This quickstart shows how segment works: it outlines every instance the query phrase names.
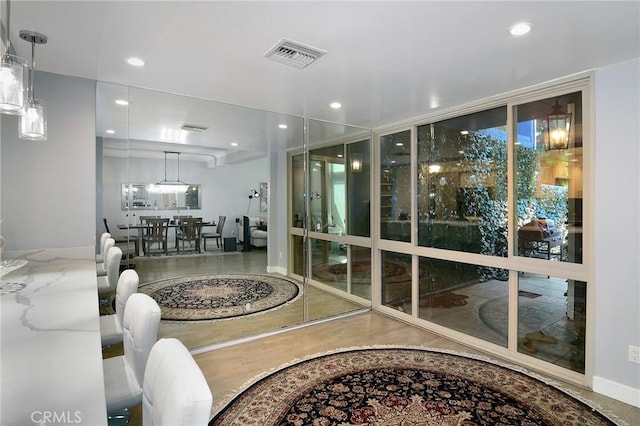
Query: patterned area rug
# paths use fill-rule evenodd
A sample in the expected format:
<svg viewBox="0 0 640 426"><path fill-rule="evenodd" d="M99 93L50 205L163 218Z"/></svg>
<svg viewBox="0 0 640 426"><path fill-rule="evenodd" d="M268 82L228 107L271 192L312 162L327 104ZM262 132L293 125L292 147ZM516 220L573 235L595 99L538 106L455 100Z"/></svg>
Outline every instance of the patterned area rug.
<svg viewBox="0 0 640 426"><path fill-rule="evenodd" d="M484 425L563 425L590 426L619 424L583 401L518 369L501 366L482 358L418 348L382 348L358 349L318 356L283 368L258 380L217 412L209 425L325 425L416 425L427 426L454 425L461 426Z"/></svg>
<svg viewBox="0 0 640 426"><path fill-rule="evenodd" d="M150 295L160 306L162 320L177 320L181 321L226 319L263 312L283 306L293 301L300 293L300 285L291 279L265 275L209 275L189 276L162 280L149 283L138 288L140 292Z"/></svg>

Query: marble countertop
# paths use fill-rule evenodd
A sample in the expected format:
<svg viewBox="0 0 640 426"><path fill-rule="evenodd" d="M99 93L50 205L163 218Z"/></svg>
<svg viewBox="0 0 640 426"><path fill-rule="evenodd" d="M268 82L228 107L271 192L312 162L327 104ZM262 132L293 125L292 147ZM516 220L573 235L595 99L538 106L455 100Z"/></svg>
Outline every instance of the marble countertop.
<svg viewBox="0 0 640 426"><path fill-rule="evenodd" d="M42 424L74 424L98 426L107 424L103 374L94 252L93 248L63 250L45 250L17 253L3 253L3 258L27 260L26 265L3 275L0 281L0 356L0 423L4 426Z"/></svg>

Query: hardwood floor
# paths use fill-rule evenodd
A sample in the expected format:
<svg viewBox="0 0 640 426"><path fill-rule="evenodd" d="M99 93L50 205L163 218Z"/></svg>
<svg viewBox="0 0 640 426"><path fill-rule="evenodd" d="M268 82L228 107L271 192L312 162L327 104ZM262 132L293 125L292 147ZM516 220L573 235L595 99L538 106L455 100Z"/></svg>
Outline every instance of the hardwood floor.
<svg viewBox="0 0 640 426"><path fill-rule="evenodd" d="M176 337L192 348L196 348L266 331L279 330L276 334L241 343L225 346L220 343L216 349L205 351L195 350L194 358L202 370L214 396L214 410L219 408L248 382L260 375L298 359L333 350L352 347L382 345L403 345L431 347L476 354L481 352L454 342L446 338L374 312L367 312L285 331L276 325L282 318L259 316L260 321L249 321L235 330L231 327L189 324L178 327L161 326L160 337ZM141 283L169 277L210 272L225 273L266 273L266 252L259 250L246 253L206 257L153 259L141 261L136 268L141 278ZM611 412L631 425L640 424L640 409L569 384L562 386L598 404L606 411ZM140 406L131 410L130 426L142 425ZM121 354L121 347L112 347L104 356ZM335 296L329 295L323 304L328 305ZM262 322L266 323L264 329L260 328ZM346 305L346 309L354 307Z"/></svg>

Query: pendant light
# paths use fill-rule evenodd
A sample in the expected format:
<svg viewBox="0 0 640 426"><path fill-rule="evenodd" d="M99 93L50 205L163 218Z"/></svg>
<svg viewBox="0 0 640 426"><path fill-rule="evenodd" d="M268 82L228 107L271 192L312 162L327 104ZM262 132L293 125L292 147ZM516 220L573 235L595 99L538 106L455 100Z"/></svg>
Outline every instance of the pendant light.
<svg viewBox="0 0 640 426"><path fill-rule="evenodd" d="M153 193L167 194L174 193L184 193L188 190L189 186L188 184L180 180L179 173L179 160L180 152L168 151L164 151L164 180L152 185L147 188L148 192ZM167 154L176 154L178 159L177 174L177 180L167 180Z"/></svg>
<svg viewBox="0 0 640 426"><path fill-rule="evenodd" d="M569 141L571 126L571 120L572 114L563 112L562 108L559 104L558 100L556 98L556 102L552 109L552 112L546 117L547 129L547 137L545 142L545 148L547 151L551 150L568 149Z"/></svg>
<svg viewBox="0 0 640 426"><path fill-rule="evenodd" d="M29 80L28 95L24 111L20 118L19 133L19 138L30 140L47 140L47 125L45 103L35 98L34 84L35 72L35 44L47 44L47 37L37 32L25 30L20 30L20 38L31 43L32 52L31 53L31 66L28 71Z"/></svg>
<svg viewBox="0 0 640 426"><path fill-rule="evenodd" d="M7 0L7 12L5 42L6 46L5 52L0 57L0 112L5 114L16 115L21 115L24 111L24 76L26 67L26 63L23 59L11 54L10 31L10 1Z"/></svg>

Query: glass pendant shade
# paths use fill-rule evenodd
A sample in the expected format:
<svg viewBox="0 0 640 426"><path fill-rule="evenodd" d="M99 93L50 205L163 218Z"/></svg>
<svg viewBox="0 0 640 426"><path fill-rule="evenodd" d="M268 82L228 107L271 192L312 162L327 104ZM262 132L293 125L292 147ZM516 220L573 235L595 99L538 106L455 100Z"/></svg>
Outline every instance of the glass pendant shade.
<svg viewBox="0 0 640 426"><path fill-rule="evenodd" d="M47 140L47 125L45 105L43 101L36 99L29 99L27 102L24 114L20 116L19 133L19 138L30 140Z"/></svg>
<svg viewBox="0 0 640 426"><path fill-rule="evenodd" d="M5 114L18 115L22 114L24 110L24 77L26 65L24 60L16 56L8 54L2 54L0 61L0 112Z"/></svg>

